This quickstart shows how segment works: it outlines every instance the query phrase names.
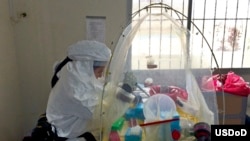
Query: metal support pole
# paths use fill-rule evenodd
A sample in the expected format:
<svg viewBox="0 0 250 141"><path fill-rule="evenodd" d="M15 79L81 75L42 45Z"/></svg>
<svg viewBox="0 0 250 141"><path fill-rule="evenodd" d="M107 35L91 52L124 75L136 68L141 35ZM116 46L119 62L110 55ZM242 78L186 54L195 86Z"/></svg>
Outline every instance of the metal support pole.
<svg viewBox="0 0 250 141"><path fill-rule="evenodd" d="M187 26L188 32L186 34L186 52L187 50L186 54L187 52L186 57L186 61L187 61L186 63L187 67L191 67L189 66L190 64L189 65L190 61L189 63L190 59L189 61L190 54L189 50L190 48L190 37L191 23L192 9L192 0L189 0L188 5L188 11L187 22Z"/></svg>
<svg viewBox="0 0 250 141"><path fill-rule="evenodd" d="M187 23L187 28L190 32L191 28L191 24L192 10L192 0L189 0L188 5L188 10Z"/></svg>

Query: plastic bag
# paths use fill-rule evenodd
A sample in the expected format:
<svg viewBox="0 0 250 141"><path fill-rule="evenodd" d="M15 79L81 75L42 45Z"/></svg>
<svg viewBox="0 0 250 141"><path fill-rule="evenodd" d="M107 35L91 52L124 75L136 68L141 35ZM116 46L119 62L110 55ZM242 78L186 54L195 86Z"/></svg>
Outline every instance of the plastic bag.
<svg viewBox="0 0 250 141"><path fill-rule="evenodd" d="M245 82L245 81L242 77L236 74L232 71L231 71L226 74L222 74L220 78L220 75L218 74L211 76L213 77L205 78L204 76L203 80L202 85L203 90L211 90L215 89L215 90L220 92L223 91L232 94L242 96L248 96L250 92L249 82Z"/></svg>
<svg viewBox="0 0 250 141"><path fill-rule="evenodd" d="M218 87L219 88L222 87L223 84L225 84L225 80L227 76L228 75L223 74L219 75L220 74L216 74L212 76L203 76L202 81L202 85L201 87L203 91L219 91Z"/></svg>
<svg viewBox="0 0 250 141"><path fill-rule="evenodd" d="M225 92L237 95L244 96L248 96L249 92L250 94L250 90L249 83L244 81L246 80L243 79L243 78L231 71L229 72L228 73L225 81L225 85L224 83L223 87L218 87L218 91L220 91L224 90L224 92Z"/></svg>
<svg viewBox="0 0 250 141"><path fill-rule="evenodd" d="M188 99L188 95L186 91L183 89L176 86L166 86L158 85L154 85L150 87L149 93L151 96L157 94L165 94L169 96L170 96L176 103L178 99L176 98L178 97L182 99L184 101L186 101Z"/></svg>

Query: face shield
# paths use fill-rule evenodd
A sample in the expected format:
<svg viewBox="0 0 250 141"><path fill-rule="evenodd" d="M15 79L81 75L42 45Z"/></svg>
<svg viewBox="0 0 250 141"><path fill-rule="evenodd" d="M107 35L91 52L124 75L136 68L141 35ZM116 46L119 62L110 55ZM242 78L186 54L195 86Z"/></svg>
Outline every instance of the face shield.
<svg viewBox="0 0 250 141"><path fill-rule="evenodd" d="M94 61L94 62L93 66L95 75L97 79L103 79L104 78L104 74L106 67L106 65L109 63L106 61Z"/></svg>

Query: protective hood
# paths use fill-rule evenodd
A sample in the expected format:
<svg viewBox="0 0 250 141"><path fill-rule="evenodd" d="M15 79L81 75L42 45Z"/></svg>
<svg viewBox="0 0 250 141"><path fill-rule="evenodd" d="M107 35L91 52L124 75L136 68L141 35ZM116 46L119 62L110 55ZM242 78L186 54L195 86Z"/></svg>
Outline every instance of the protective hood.
<svg viewBox="0 0 250 141"><path fill-rule="evenodd" d="M87 125L93 116L94 111L99 103L100 98L102 90L94 74L93 65L95 61L109 61L111 55L111 51L105 44L94 41L83 40L69 46L68 50L67 55L72 61L68 62L62 69L60 73L60 77L56 85L51 91L46 112L48 120L58 128L58 135L65 137L74 137L80 135L88 130Z"/></svg>
<svg viewBox="0 0 250 141"><path fill-rule="evenodd" d="M111 52L109 48L104 44L96 41L82 40L84 41L80 41L70 46L69 46L67 55L68 55L69 58L73 60L85 61L87 60L104 61L109 61L109 60L111 56Z"/></svg>

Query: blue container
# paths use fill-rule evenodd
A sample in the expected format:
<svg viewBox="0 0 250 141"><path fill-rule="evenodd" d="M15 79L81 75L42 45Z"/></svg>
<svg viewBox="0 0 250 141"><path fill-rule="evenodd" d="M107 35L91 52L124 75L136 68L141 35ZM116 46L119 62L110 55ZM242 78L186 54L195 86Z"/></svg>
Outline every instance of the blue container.
<svg viewBox="0 0 250 141"><path fill-rule="evenodd" d="M129 108L125 113L124 117L125 117L126 120L134 119L135 117L135 110L131 108Z"/></svg>
<svg viewBox="0 0 250 141"><path fill-rule="evenodd" d="M125 135L125 141L141 141L142 139L142 130L137 131L140 133L136 134L135 134L131 132L131 128L128 128Z"/></svg>
<svg viewBox="0 0 250 141"><path fill-rule="evenodd" d="M145 117L143 111L143 103L139 103L135 106L134 111L134 115L136 119L145 120Z"/></svg>

